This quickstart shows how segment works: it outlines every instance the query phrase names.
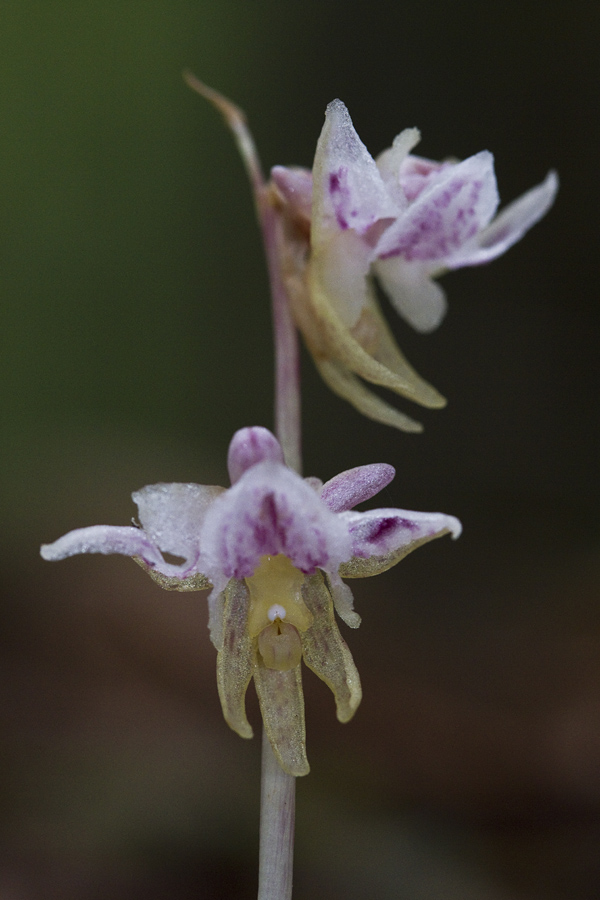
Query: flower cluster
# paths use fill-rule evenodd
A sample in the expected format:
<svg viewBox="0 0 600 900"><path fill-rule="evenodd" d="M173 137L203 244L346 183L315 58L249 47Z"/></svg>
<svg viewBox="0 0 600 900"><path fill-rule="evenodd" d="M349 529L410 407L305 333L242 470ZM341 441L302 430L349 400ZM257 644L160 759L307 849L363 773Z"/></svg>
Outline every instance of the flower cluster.
<svg viewBox="0 0 600 900"><path fill-rule="evenodd" d="M224 715L229 725L244 738L253 736L245 711L245 693L253 677L264 723L275 754L284 770L293 775L307 774L301 659L333 690L339 720L346 723L353 715L362 699L359 674L337 626L333 610L352 628L360 625L349 588L341 579L367 577L387 570L420 545L448 533L457 538L462 528L456 517L386 508L357 513L353 507L377 494L394 478L394 469L385 463L363 466L341 473L324 484L317 478L303 479L285 465L280 444L267 429L256 427L239 430L231 441L228 457L231 488L180 483L148 485L133 494L142 526L94 526L76 530L41 548L45 560L57 560L81 553L123 554L134 558L163 589L186 591L213 588L209 598L209 621L212 639L217 649L217 682ZM178 565L165 559L166 553L183 559Z"/></svg>
<svg viewBox="0 0 600 900"><path fill-rule="evenodd" d="M306 169L277 167L272 170L271 194L283 217L284 237L280 244L281 266L294 317L320 372L331 388L372 419L408 431L421 431L421 426L373 393L360 379L389 389L427 408L443 407L445 399L413 370L401 353L380 311L372 280L374 274L397 311L416 329L425 333L439 326L446 309L445 295L435 278L448 270L487 263L503 253L550 209L559 183L554 172L494 218L499 202L492 154L484 150L461 162L435 162L410 154L420 138L417 128L404 129L375 161L357 135L345 105L337 99L327 107L325 124L318 142L312 173Z"/></svg>

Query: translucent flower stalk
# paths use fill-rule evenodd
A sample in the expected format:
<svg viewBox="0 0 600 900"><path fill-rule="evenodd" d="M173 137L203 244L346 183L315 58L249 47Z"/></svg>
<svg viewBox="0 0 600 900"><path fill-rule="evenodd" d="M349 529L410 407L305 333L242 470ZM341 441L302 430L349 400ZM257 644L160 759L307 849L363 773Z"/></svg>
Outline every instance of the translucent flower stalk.
<svg viewBox="0 0 600 900"><path fill-rule="evenodd" d="M214 105L224 117L234 136L249 177L264 245L270 283L275 360L275 386L274 407L275 431L281 443L285 460L291 468L298 472L302 470L301 439L301 404L299 344L279 261L281 254L282 222L269 198L258 154L243 111L222 95L205 85L187 70L183 76L190 87ZM260 820L259 877L258 900L290 900L292 893L295 810L295 777L281 769L264 729L262 746Z"/></svg>

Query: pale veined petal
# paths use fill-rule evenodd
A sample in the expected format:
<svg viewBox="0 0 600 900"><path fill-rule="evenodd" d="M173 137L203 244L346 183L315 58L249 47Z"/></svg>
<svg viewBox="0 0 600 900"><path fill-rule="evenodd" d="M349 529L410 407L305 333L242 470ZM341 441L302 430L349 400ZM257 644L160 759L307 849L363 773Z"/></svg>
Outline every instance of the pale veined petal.
<svg viewBox="0 0 600 900"><path fill-rule="evenodd" d="M356 232L350 230L337 235L320 249L318 257L319 265L319 281L323 291L335 313L346 328L350 329L356 324L367 301L368 284L367 279L371 263L372 249Z"/></svg>
<svg viewBox="0 0 600 900"><path fill-rule="evenodd" d="M340 618L350 627L354 629L358 628L361 623L361 618L354 608L354 598L351 588L343 582L338 572L334 573L328 573L328 582L335 609Z"/></svg>
<svg viewBox="0 0 600 900"><path fill-rule="evenodd" d="M426 382L419 376L400 350L388 324L382 313L373 288L371 280L369 280L367 301L361 318L353 330L353 335L371 354L375 360L383 365L393 373L406 380L419 385L420 396L419 403L430 408L443 408L447 401L435 388Z"/></svg>
<svg viewBox="0 0 600 900"><path fill-rule="evenodd" d="M310 769L306 754L306 740L304 706L300 664L291 669L283 671L268 668L264 665L261 656L257 654L254 672L254 679L264 726L276 758L284 771L293 776L307 775Z"/></svg>
<svg viewBox="0 0 600 900"><path fill-rule="evenodd" d="M230 727L242 737L251 738L254 732L247 719L245 709L245 696L251 678L254 672L256 657L256 640L251 639L248 630L248 617L250 601L249 591L244 581L232 579L225 590L225 599L223 619L223 644L217 655L217 683L219 696L225 719Z"/></svg>
<svg viewBox="0 0 600 900"><path fill-rule="evenodd" d="M362 698L362 693L359 675L347 645L341 636L335 619L333 603L323 575L317 572L315 575L305 580L302 593L304 601L314 616L314 625L301 635L304 662L332 691L335 698L338 720L345 723L352 718Z"/></svg>

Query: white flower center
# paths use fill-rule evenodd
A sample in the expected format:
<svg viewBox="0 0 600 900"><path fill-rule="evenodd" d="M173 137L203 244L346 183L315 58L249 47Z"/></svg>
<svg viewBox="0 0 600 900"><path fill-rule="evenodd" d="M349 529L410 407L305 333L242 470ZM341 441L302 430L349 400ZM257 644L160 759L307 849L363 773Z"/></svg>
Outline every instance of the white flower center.
<svg viewBox="0 0 600 900"><path fill-rule="evenodd" d="M285 608L278 604L274 604L268 611L267 615L270 622L274 622L277 618L281 620L285 619L287 613Z"/></svg>

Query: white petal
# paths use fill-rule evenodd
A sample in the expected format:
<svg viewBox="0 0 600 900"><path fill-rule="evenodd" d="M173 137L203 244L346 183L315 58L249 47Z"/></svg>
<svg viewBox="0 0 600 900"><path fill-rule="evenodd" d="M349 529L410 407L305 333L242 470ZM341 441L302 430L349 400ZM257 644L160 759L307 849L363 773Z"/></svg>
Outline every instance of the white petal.
<svg viewBox="0 0 600 900"><path fill-rule="evenodd" d="M419 143L421 136L418 128L407 128L396 136L391 147L383 151L377 158L376 162L381 175L390 194L397 203L400 209L406 208L407 203L405 194L400 183L400 169L411 150Z"/></svg>
<svg viewBox="0 0 600 900"><path fill-rule="evenodd" d="M384 260L378 260L374 265L374 271L382 286L398 313L417 331L425 333L437 328L445 316L447 305L444 291L429 275L430 267L415 263L406 262L402 257L391 257Z"/></svg>
<svg viewBox="0 0 600 900"><path fill-rule="evenodd" d="M430 177L427 187L398 219L382 235L376 247L376 255L382 258L399 255L408 261L436 261L440 268L445 267L445 260L450 257L489 223L498 205L498 196L493 164L493 156L486 150L462 162L439 170L437 174Z"/></svg>
<svg viewBox="0 0 600 900"><path fill-rule="evenodd" d="M543 182L530 190L508 206L485 228L480 232L476 239L456 253L453 257L446 261L446 266L451 269L489 262L502 254L521 238L535 224L547 213L554 201L559 185L557 173L551 170Z"/></svg>
<svg viewBox="0 0 600 900"><path fill-rule="evenodd" d="M161 483L147 486L131 495L138 508L140 520L145 531L153 542L163 551L182 557L191 562L196 562L199 552L199 539L201 527L207 512L213 502L225 489L217 486L207 486L188 483Z"/></svg>
<svg viewBox="0 0 600 900"><path fill-rule="evenodd" d="M350 329L355 325L368 301L368 293L367 276L371 265L372 249L355 231L350 230L336 234L327 244L322 246L317 257L318 275L323 290L329 302L345 326Z"/></svg>
<svg viewBox="0 0 600 900"><path fill-rule="evenodd" d="M317 145L313 169L313 200L311 242L319 243L336 231L352 228L362 234L380 218L393 217L397 214L397 208L390 198L375 162L356 133L347 109L340 100L335 100L327 107L325 123Z"/></svg>
<svg viewBox="0 0 600 900"><path fill-rule="evenodd" d="M41 556L48 561L57 561L74 555L86 553L119 554L131 557L139 555L151 568L158 564L162 570L166 566L170 570L169 574L176 574L178 567L165 564L158 549L141 529L129 526L108 526L100 525L73 530L51 544L41 545Z"/></svg>

